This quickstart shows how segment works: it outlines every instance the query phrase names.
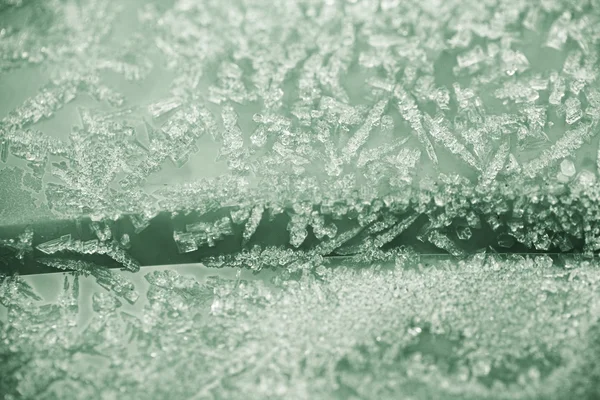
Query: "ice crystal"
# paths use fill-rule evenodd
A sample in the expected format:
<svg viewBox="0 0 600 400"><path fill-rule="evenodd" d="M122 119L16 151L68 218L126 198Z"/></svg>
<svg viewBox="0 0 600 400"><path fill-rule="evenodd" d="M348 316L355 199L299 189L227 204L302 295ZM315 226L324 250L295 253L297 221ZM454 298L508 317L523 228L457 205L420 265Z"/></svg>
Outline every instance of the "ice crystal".
<svg viewBox="0 0 600 400"><path fill-rule="evenodd" d="M16 239L0 240L0 246L5 247L12 249L15 253L16 258L22 260L26 255L30 254L33 250L33 246L32 246L34 234L33 230L30 228L26 228L26 230L22 233Z"/></svg>
<svg viewBox="0 0 600 400"><path fill-rule="evenodd" d="M254 206L250 212L248 219L244 228L243 239L244 243L247 243L251 238L255 232L259 225L263 215L264 207L260 206Z"/></svg>
<svg viewBox="0 0 600 400"><path fill-rule="evenodd" d="M233 234L230 217L224 217L211 224L210 223L200 222L186 225L186 231L192 235L198 246L206 244L211 247L214 247L216 241L220 240L225 236Z"/></svg>
<svg viewBox="0 0 600 400"><path fill-rule="evenodd" d="M198 250L198 247L196 241L196 235L191 232L184 232L174 231L173 236L175 242L177 246L179 253L186 253Z"/></svg>
<svg viewBox="0 0 600 400"><path fill-rule="evenodd" d="M126 269L134 272L140 269L139 263L126 252L117 241L105 242L100 242L97 240L82 241L77 239L72 239L71 235L70 234L39 244L37 249L46 254L51 255L56 253L67 252L82 254L96 254L105 255L122 265Z"/></svg>
<svg viewBox="0 0 600 400"><path fill-rule="evenodd" d="M118 296L123 298L132 304L136 302L139 297L139 293L135 289L134 285L120 274L100 265L90 262L78 260L61 259L38 259L36 262L62 270L73 271L87 275L89 274L95 277L98 284L108 290L110 290Z"/></svg>
<svg viewBox="0 0 600 400"><path fill-rule="evenodd" d="M580 120L583 114L581 107L581 102L576 98L568 98L565 103L566 123L570 125L575 123Z"/></svg>

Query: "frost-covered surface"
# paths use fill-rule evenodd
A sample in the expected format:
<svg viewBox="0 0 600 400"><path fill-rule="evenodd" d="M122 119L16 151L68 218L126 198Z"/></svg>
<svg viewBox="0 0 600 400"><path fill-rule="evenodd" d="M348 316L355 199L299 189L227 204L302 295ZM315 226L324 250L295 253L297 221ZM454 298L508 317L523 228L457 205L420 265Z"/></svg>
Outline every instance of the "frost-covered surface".
<svg viewBox="0 0 600 400"><path fill-rule="evenodd" d="M209 270L202 279L163 268L144 273L145 282L136 281L136 290L144 290L134 307L124 302L117 291L105 290L81 276L65 275L62 293L44 301L22 277L3 278L0 285L0 303L8 309L0 325L0 386L5 399L52 399L91 398L114 399L209 399L213 398L334 399L596 399L600 393L598 383L600 289L597 263L565 258L560 267L545 255L535 258L486 256L482 253L461 262L436 258L419 259L407 252L399 253L393 262L360 264L342 262L332 265L309 264L300 270L286 270L267 277L217 276Z"/></svg>
<svg viewBox="0 0 600 400"><path fill-rule="evenodd" d="M0 268L29 264L69 271L59 298L43 298L18 275L0 277L0 392L8 399L126 398L439 399L600 399L599 287L600 213L598 171L600 4L597 0L448 0L251 0L219 1L0 0ZM195 279L169 271L144 273L136 256L170 249L188 261L202 260L205 266L257 272L259 279ZM497 256L496 251L577 252L554 264L549 257ZM447 260L423 258L418 248L401 247L409 237L449 255ZM37 222L51 220L51 229L41 229ZM153 234L161 240L140 247ZM74 225L63 231L61 218ZM167 229L156 234L159 219Z"/></svg>
<svg viewBox="0 0 600 400"><path fill-rule="evenodd" d="M363 217L361 225L382 217L377 200L401 213L406 207L436 219L431 237L441 244L449 224L473 212L494 228L501 227L510 238L502 243L519 242L536 249L567 248L572 237L584 240L588 254L600 248L600 229L598 225L597 146L600 94L597 81L600 7L596 0L568 1L362 1L231 1L115 2L99 0L61 1L3 1L0 19L0 80L18 96L6 97L0 127L0 159L7 164L0 172L3 181L16 174L25 198L29 192L36 202L7 200L7 221L40 207L40 216L114 218L133 213L143 220L160 212L212 211L232 206L252 215L244 230L243 243L249 242L262 216L289 213L290 246L299 247L312 230L318 238L330 238L343 231L326 220L331 216ZM229 222L213 220L205 227L173 232L183 253L221 240ZM33 76L40 86L24 85ZM468 238L463 221L460 235ZM17 173L7 165L22 165Z"/></svg>

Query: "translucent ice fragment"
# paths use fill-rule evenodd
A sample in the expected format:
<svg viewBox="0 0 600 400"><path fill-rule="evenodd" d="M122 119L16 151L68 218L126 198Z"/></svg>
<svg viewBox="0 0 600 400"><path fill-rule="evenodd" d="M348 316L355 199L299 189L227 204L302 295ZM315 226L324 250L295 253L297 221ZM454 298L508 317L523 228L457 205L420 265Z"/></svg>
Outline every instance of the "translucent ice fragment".
<svg viewBox="0 0 600 400"><path fill-rule="evenodd" d="M100 313L109 313L114 311L118 308L123 304L116 298L106 293L94 293L92 296L92 308L95 312Z"/></svg>
<svg viewBox="0 0 600 400"><path fill-rule="evenodd" d="M506 74L510 76L514 75L516 72L521 73L525 71L529 68L529 62L527 58L524 54L519 51L515 51L510 49L505 49L501 55L503 63L503 68Z"/></svg>
<svg viewBox="0 0 600 400"><path fill-rule="evenodd" d="M514 237L509 234L503 233L498 236L497 242L499 246L503 248L510 248L514 245L516 241Z"/></svg>
<svg viewBox="0 0 600 400"><path fill-rule="evenodd" d="M347 242L358 235L362 231L363 227L357 227L344 232L329 240L321 242L316 248L317 254L323 255L327 255L333 252Z"/></svg>
<svg viewBox="0 0 600 400"><path fill-rule="evenodd" d="M139 263L128 254L120 245L116 240L112 242L108 243L105 242L100 245L97 252L100 254L105 254L122 265L126 269L130 271L134 272L138 271L140 267Z"/></svg>
<svg viewBox="0 0 600 400"><path fill-rule="evenodd" d="M517 103L531 103L537 100L539 97L538 91L527 82L522 80L518 80L514 81L505 81L502 87L495 90L494 95L499 99L509 99Z"/></svg>
<svg viewBox="0 0 600 400"><path fill-rule="evenodd" d="M181 140L186 137L198 137L202 132L200 118L199 107L195 106L190 106L179 110L168 119L161 127L162 132L169 138L173 140Z"/></svg>
<svg viewBox="0 0 600 400"><path fill-rule="evenodd" d="M148 106L148 110L153 118L158 118L167 113L181 106L181 101L177 98L169 98L157 102L152 104Z"/></svg>
<svg viewBox="0 0 600 400"><path fill-rule="evenodd" d="M469 50L457 56L457 63L460 68L467 68L477 64L485 60L486 57L480 45L476 45L476 46Z"/></svg>
<svg viewBox="0 0 600 400"><path fill-rule="evenodd" d="M267 142L267 130L264 125L259 125L255 130L250 137L251 142L254 146L259 147L264 147Z"/></svg>
<svg viewBox="0 0 600 400"><path fill-rule="evenodd" d="M559 50L562 49L568 38L569 32L569 24L571 20L571 14L569 11L565 11L559 18L557 18L550 28L547 38L546 42L546 46Z"/></svg>
<svg viewBox="0 0 600 400"><path fill-rule="evenodd" d="M233 209L230 211L230 215L231 219L234 224L239 225L243 223L249 218L251 210L251 208L247 207L242 207L238 209Z"/></svg>
<svg viewBox="0 0 600 400"><path fill-rule="evenodd" d="M456 257L461 257L465 255L465 251L460 248L446 235L436 230L431 230L426 236L427 240L434 245L439 248L446 251L450 254Z"/></svg>
<svg viewBox="0 0 600 400"><path fill-rule="evenodd" d="M456 228L457 237L461 240L468 240L471 238L472 234L471 229L467 226L460 226Z"/></svg>
<svg viewBox="0 0 600 400"><path fill-rule="evenodd" d="M111 239L112 235L110 227L108 224L105 224L103 228L98 222L93 222L89 225L92 230L96 235L100 241L106 241Z"/></svg>
<svg viewBox="0 0 600 400"><path fill-rule="evenodd" d="M249 218L244 228L243 235L243 244L245 245L251 238L256 231L259 225L263 215L264 210L264 206L256 206L252 208Z"/></svg>
<svg viewBox="0 0 600 400"><path fill-rule="evenodd" d="M509 153L508 159L504 168L502 172L507 175L519 174L521 171L521 167L515 156L511 153L510 155Z"/></svg>
<svg viewBox="0 0 600 400"><path fill-rule="evenodd" d="M393 81L381 79L381 78L375 76L367 79L366 83L370 86L377 89L380 89L386 92L392 92L394 88L394 84Z"/></svg>
<svg viewBox="0 0 600 400"><path fill-rule="evenodd" d="M123 248L128 249L131 247L131 241L130 236L126 233L121 236L120 243Z"/></svg>
<svg viewBox="0 0 600 400"><path fill-rule="evenodd" d="M382 135L383 135L387 137L391 135L394 131L395 127L395 124L393 118L389 115L384 115L381 117L380 124L380 128Z"/></svg>
<svg viewBox="0 0 600 400"><path fill-rule="evenodd" d="M16 252L15 257L18 259L23 259L27 253L31 253L32 249L32 244L34 233L31 228L26 228L24 232L18 236L16 240L14 239L10 239L6 240L0 239L0 247L4 246L5 247L12 249Z"/></svg>
<svg viewBox="0 0 600 400"><path fill-rule="evenodd" d="M481 224L481 218L475 211L471 210L469 211L468 211L466 216L467 224L472 228L476 229L480 229L482 225Z"/></svg>
<svg viewBox="0 0 600 400"><path fill-rule="evenodd" d="M0 161L2 162L6 162L8 157L9 142L7 138L2 138L0 137ZM1 135L2 132L0 132L0 136Z"/></svg>
<svg viewBox="0 0 600 400"><path fill-rule="evenodd" d="M566 183L570 181L570 177L569 177L565 175L561 172L559 172L561 171L557 172L556 177L557 181L562 183Z"/></svg>
<svg viewBox="0 0 600 400"><path fill-rule="evenodd" d="M433 163L437 165L438 161L436 153L430 140L427 136L425 130L422 125L422 115L413 97L409 94L399 85L394 89L394 95L397 100L398 109L401 115L409 124L424 148L428 156Z"/></svg>
<svg viewBox="0 0 600 400"><path fill-rule="evenodd" d="M379 121L387 105L388 101L386 100L380 100L371 110L367 116L365 123L359 128L349 140L342 151L344 158L347 162L356 155L360 147L362 147L366 142L375 123Z"/></svg>
<svg viewBox="0 0 600 400"><path fill-rule="evenodd" d="M562 161L560 165L560 169L561 173L568 177L571 177L575 175L576 171L574 163L570 160L566 159Z"/></svg>
<svg viewBox="0 0 600 400"><path fill-rule="evenodd" d="M22 127L39 121L43 118L48 118L52 116L54 112L61 108L66 104L74 99L77 91L77 82L64 82L59 85L48 85L40 90L37 94L29 98L20 106L13 111L3 120L10 125L17 127Z"/></svg>
<svg viewBox="0 0 600 400"><path fill-rule="evenodd" d="M222 137L223 141L223 145L221 149L221 155L235 155L239 154L244 145L244 143L241 129L238 125L238 116L231 104L227 103L222 107L222 117L224 128Z"/></svg>
<svg viewBox="0 0 600 400"><path fill-rule="evenodd" d="M406 143L409 139L409 137L405 137L405 138L395 141L392 143L379 146L374 148L364 149L361 152L356 163L356 164L360 169L370 162L378 160L381 160L382 157L390 153L395 151Z"/></svg>
<svg viewBox="0 0 600 400"><path fill-rule="evenodd" d="M308 217L305 215L297 214L293 214L290 216L290 220L288 224L288 229L290 237L289 241L291 245L295 247L299 247L303 243L306 238L308 234L307 228L309 221Z"/></svg>
<svg viewBox="0 0 600 400"><path fill-rule="evenodd" d="M539 250L543 250L545 251L549 249L551 244L551 240L548 234L544 232L544 233L538 236L537 240L533 243L536 249Z"/></svg>
<svg viewBox="0 0 600 400"><path fill-rule="evenodd" d="M449 130L444 123L443 117L440 113L435 119L430 117L426 112L423 116L425 126L429 131L430 134L436 142L446 147L446 148L465 162L477 170L481 170L481 165L468 149L463 144L459 142L455 135L451 132Z"/></svg>
<svg viewBox="0 0 600 400"><path fill-rule="evenodd" d="M129 218L134 228L135 233L140 233L150 225L151 219L143 215L137 214L133 214L135 215L129 215Z"/></svg>
<svg viewBox="0 0 600 400"><path fill-rule="evenodd" d="M67 259L38 259L36 262L62 270L69 271L76 271L86 275L90 274L95 277L98 284L108 290L125 299L131 304L135 303L139 297L139 293L135 289L134 284L121 275L118 271L114 271L106 267L87 261Z"/></svg>
<svg viewBox="0 0 600 400"><path fill-rule="evenodd" d="M416 172L416 168L421 158L421 151L417 149L402 148L396 155L386 157L385 160L396 168L397 173L392 174L389 179L390 185L400 187L402 187L406 184L410 184Z"/></svg>
<svg viewBox="0 0 600 400"><path fill-rule="evenodd" d="M532 31L536 31L540 21L541 15L540 9L536 7L531 7L527 13L523 21L523 26L528 29Z"/></svg>
<svg viewBox="0 0 600 400"><path fill-rule="evenodd" d="M198 246L196 243L196 239L194 233L188 233L184 232L174 231L173 236L175 242L177 246L178 250L180 254L191 252L198 250Z"/></svg>
<svg viewBox="0 0 600 400"><path fill-rule="evenodd" d="M381 220L374 222L370 225L364 229L364 234L369 235L381 232L384 230L389 228L397 224L398 220L394 215L390 214L385 214Z"/></svg>
<svg viewBox="0 0 600 400"><path fill-rule="evenodd" d="M484 187L489 186L496 177L500 171L504 168L507 158L509 154L510 146L506 140L500 147L495 154L489 163L485 168L480 178L479 185L480 187Z"/></svg>
<svg viewBox="0 0 600 400"><path fill-rule="evenodd" d="M392 241L414 223L417 218L418 218L419 214L415 213L406 217L397 223L397 224L387 231L375 237L374 243L378 248Z"/></svg>
<svg viewBox="0 0 600 400"><path fill-rule="evenodd" d="M82 254L93 254L98 252L99 248L99 241L96 239L90 239L92 240L84 241L81 246Z"/></svg>
<svg viewBox="0 0 600 400"><path fill-rule="evenodd" d="M520 112L525 118L527 124L531 131L536 132L540 132L544 127L546 123L547 117L547 111L546 107L542 106L534 105L529 105L521 109Z"/></svg>
<svg viewBox="0 0 600 400"><path fill-rule="evenodd" d="M13 275L11 276L2 276L0 279L0 304L6 307L10 307L16 305L28 305L32 303L32 301L40 301L43 299L38 296L30 285L17 275Z"/></svg>
<svg viewBox="0 0 600 400"><path fill-rule="evenodd" d="M597 120L600 118L600 90L593 88L587 88L585 91L585 96L587 100L588 104L588 108L586 110L586 114L591 116Z"/></svg>
<svg viewBox="0 0 600 400"><path fill-rule="evenodd" d="M560 234L555 236L553 240L553 244L559 248L561 252L567 252L573 249L574 247L572 242L566 234Z"/></svg>
<svg viewBox="0 0 600 400"><path fill-rule="evenodd" d="M434 93L432 95L433 100L435 101L438 107L442 110L446 111L450 109L449 107L450 99L450 91L445 87L441 87L436 89Z"/></svg>
<svg viewBox="0 0 600 400"><path fill-rule="evenodd" d="M456 32L453 37L449 39L448 44L453 48L464 48L468 47L471 42L473 35L471 30L466 28L461 27L461 29Z"/></svg>
<svg viewBox="0 0 600 400"><path fill-rule="evenodd" d="M565 119L567 124L571 125L578 121L582 118L583 114L581 107L581 103L579 99L575 97L571 97L566 100L565 105Z"/></svg>
<svg viewBox="0 0 600 400"><path fill-rule="evenodd" d="M472 88L462 88L458 82L454 82L452 86L455 94L456 100L460 109L467 109L473 105L473 103L477 102L478 98L475 92Z"/></svg>
<svg viewBox="0 0 600 400"><path fill-rule="evenodd" d="M570 156L573 152L581 147L585 142L589 140L593 132L589 124L578 123L575 128L569 130L548 149L543 152L539 157L523 165L523 172L530 177L534 177L545 168L557 160Z"/></svg>
<svg viewBox="0 0 600 400"><path fill-rule="evenodd" d="M48 241L41 244L37 246L37 249L41 251L46 254L53 254L67 249L71 244L71 235L67 234L62 236L59 238Z"/></svg>
<svg viewBox="0 0 600 400"><path fill-rule="evenodd" d="M314 211L311 215L310 220L310 225L311 225L316 238L320 240L326 236L332 239L337 233L337 227L334 223L326 224L324 216L319 213L318 211Z"/></svg>
<svg viewBox="0 0 600 400"><path fill-rule="evenodd" d="M552 84L552 89L548 100L550 104L557 105L561 104L562 98L564 97L565 93L566 86L564 78L554 71L550 76L550 80Z"/></svg>
<svg viewBox="0 0 600 400"><path fill-rule="evenodd" d="M243 73L242 69L235 63L225 61L221 63L218 69L217 75L219 86L210 86L208 100L217 104L224 103L228 99L240 104L246 101L251 101L255 99L255 95L246 89L242 79Z"/></svg>
<svg viewBox="0 0 600 400"><path fill-rule="evenodd" d="M211 135L211 136L215 141L219 139L221 135L219 131L218 125L214 115L213 116L212 112L205 107L199 107L199 120L203 122L205 132Z"/></svg>
<svg viewBox="0 0 600 400"><path fill-rule="evenodd" d="M596 184L597 180L597 176L593 172L586 169L584 169L577 175L576 180L578 184L585 188L589 188L594 186Z"/></svg>
<svg viewBox="0 0 600 400"><path fill-rule="evenodd" d="M186 231L194 234L196 244L199 246L207 244L209 247L213 247L216 241L221 240L224 236L231 235L233 232L230 217L224 217L212 223L208 223L202 222L186 225Z"/></svg>

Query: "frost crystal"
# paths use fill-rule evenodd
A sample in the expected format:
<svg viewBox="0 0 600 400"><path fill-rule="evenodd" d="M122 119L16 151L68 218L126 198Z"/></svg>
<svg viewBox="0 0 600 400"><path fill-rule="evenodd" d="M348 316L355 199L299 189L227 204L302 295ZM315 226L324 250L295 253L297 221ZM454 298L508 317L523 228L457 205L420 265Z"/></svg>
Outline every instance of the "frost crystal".
<svg viewBox="0 0 600 400"><path fill-rule="evenodd" d="M186 253L195 251L199 248L196 243L196 237L194 233L188 232L189 233L174 231L173 236L175 242L177 246L179 253Z"/></svg>
<svg viewBox="0 0 600 400"><path fill-rule="evenodd" d="M434 164L438 164L437 156L430 140L427 136L421 122L422 118L422 115L418 108L413 98L403 89L399 85L395 89L394 94L398 102L398 108L402 116L409 124L424 148L428 156Z"/></svg>
<svg viewBox="0 0 600 400"><path fill-rule="evenodd" d="M348 160L356 154L359 148L365 144L371 131L373 126L381 117L387 104L387 100L380 100L368 114L365 122L350 139L342 151L344 157Z"/></svg>
<svg viewBox="0 0 600 400"><path fill-rule="evenodd" d="M85 261L64 259L65 260L55 259L37 259L39 263L62 270L71 271L75 271L86 275L90 274L95 277L98 284L108 290L112 291L118 296L123 298L132 304L136 302L139 297L139 293L135 289L134 285L120 274L100 265Z"/></svg>
<svg viewBox="0 0 600 400"><path fill-rule="evenodd" d="M566 123L570 125L575 123L580 120L583 115L581 108L581 102L576 98L568 98L565 103Z"/></svg>
<svg viewBox="0 0 600 400"><path fill-rule="evenodd" d="M72 239L70 234L38 245L37 249L44 253L49 255L62 252L69 252L81 254L94 254L105 255L122 265L126 269L134 272L140 269L139 263L134 259L121 247L119 243L115 241L109 242L100 242L97 240L84 241Z"/></svg>
<svg viewBox="0 0 600 400"><path fill-rule="evenodd" d="M543 151L541 157L527 163L523 167L524 172L529 176L534 176L553 162L557 160L571 155L573 151L579 149L590 137L592 131L589 125L584 124L580 124L573 129L567 131L556 143L552 145L550 149Z"/></svg>
<svg viewBox="0 0 600 400"><path fill-rule="evenodd" d="M248 242L251 238L255 232L259 225L263 215L264 207L260 206L255 206L251 210L243 232L243 238L244 244Z"/></svg>
<svg viewBox="0 0 600 400"><path fill-rule="evenodd" d="M224 237L233 234L230 217L223 217L212 224L203 222L186 225L186 231L192 234L197 245L200 246L206 244L210 247L214 246L216 241L220 240ZM185 241L187 236L179 236L175 240L184 240ZM188 250L184 252L193 251L194 250Z"/></svg>
<svg viewBox="0 0 600 400"><path fill-rule="evenodd" d="M472 237L472 233L471 229L467 226L466 227L462 226L464 227L457 227L457 228L456 232L459 239L462 240L468 240Z"/></svg>
<svg viewBox="0 0 600 400"><path fill-rule="evenodd" d="M18 236L16 240L12 239L4 240L0 239L0 247L6 247L12 249L15 253L15 257L20 260L21 260L32 252L33 248L32 244L33 242L34 233L32 229L26 227L26 230Z"/></svg>
<svg viewBox="0 0 600 400"><path fill-rule="evenodd" d="M65 250L70 246L71 242L71 235L64 235L59 238L48 241L38 245L36 248L46 254L51 254Z"/></svg>

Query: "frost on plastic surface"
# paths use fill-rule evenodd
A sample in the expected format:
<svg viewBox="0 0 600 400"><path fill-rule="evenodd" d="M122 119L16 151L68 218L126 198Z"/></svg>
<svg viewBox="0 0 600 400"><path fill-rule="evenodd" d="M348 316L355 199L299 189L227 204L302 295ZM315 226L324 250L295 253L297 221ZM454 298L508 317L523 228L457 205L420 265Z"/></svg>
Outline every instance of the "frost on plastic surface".
<svg viewBox="0 0 600 400"><path fill-rule="evenodd" d="M367 188L382 197L394 191L404 194L414 178L386 181L393 172L411 167L388 160L399 152L424 154L415 164L418 173L435 179L451 165L468 166L475 171L462 171L471 184L487 190L491 181L513 178L556 178L549 155L567 148L579 149L557 139L555 124L565 122L567 132L585 124L594 137L598 122L597 70L598 16L594 7L555 2L541 5L508 0L494 6L448 3L442 6L409 2L332 2L324 6L302 1L276 6L260 1L235 1L227 8L212 0L203 7L183 0L162 8L151 2L138 1L117 7L112 1L88 0L75 4L51 1L38 8L31 2L7 2L9 15L43 23L19 25L7 18L0 29L3 77L19 69L37 67L49 70L47 81L21 103L7 108L0 126L0 159L4 162L22 158L32 174L27 187L43 192L52 211L60 216L152 214L165 208L202 208L208 195L199 188L193 204L184 203L178 195L164 200L156 187L171 167L184 170L193 165L192 183L202 176L197 160L220 167L219 177L251 177L250 193L244 193L232 182L222 201L249 197L266 206L274 196L268 185L290 175L318 184L292 184L275 194L293 202L300 193L316 189L321 197L344 199L347 190ZM60 118L57 113L79 106L80 121L73 121L72 133L58 136L42 122ZM146 100L106 76L107 71L125 81L135 81L141 88L163 80L168 88ZM509 159L525 166L524 177L517 167L504 174L494 166L505 152L506 143L510 143ZM545 64L539 53L560 55ZM345 176L345 189L331 183ZM458 17L446 11L458 8L466 10ZM128 28L126 39L118 35L123 24ZM96 100L80 106L86 95ZM189 189L172 185L181 194ZM418 20L418 29L408 28Z"/></svg>
<svg viewBox="0 0 600 400"><path fill-rule="evenodd" d="M600 8L596 1L325 1L117 1L0 0L0 197L0 227L36 208L46 208L55 220L88 221L90 238L72 231L42 235L25 227L0 238L2 264L34 261L61 271L76 271L80 281L90 274L101 287L88 303L96 313L82 333L75 329L77 280L69 276L58 304L44 304L22 277L2 277L0 302L7 310L7 322L0 324L0 382L13 398L103 398L402 398L565 398L566 387L594 399L575 372L591 367L597 354L597 286L595 257L600 249L598 152ZM162 218L169 230L163 236L183 260L201 260L206 266L277 274L272 283L241 279L211 278L201 282L169 272L146 275L150 289L136 301L129 281L90 258L110 258L126 270L138 271L139 239L153 235ZM490 251L583 252L578 271L549 267L547 258L465 259L483 246ZM449 253L454 260L429 270L419 263L419 252ZM398 247L411 239L422 247L407 256ZM217 252L231 242L237 247L227 254ZM346 266L331 263L342 256Z"/></svg>
<svg viewBox="0 0 600 400"><path fill-rule="evenodd" d="M386 209L401 209L407 204L419 213L449 221L464 218L438 189L425 190L423 183L431 180L444 187L448 176L461 176L457 193L463 193L479 214L491 214L495 196L526 197L526 204L544 195L538 183L545 180L562 186L578 182L577 193L593 198L592 174L597 178L597 168L589 168L587 144L596 145L600 107L598 91L598 14L595 6L552 1L541 4L508 0L495 4L464 3L332 1L325 4L301 1L274 5L264 1L207 2L201 6L185 0L162 6L141 0L122 5L106 0L86 0L76 3L51 0L38 8L34 1L6 2L0 28L0 83L13 81L13 74L28 73L28 68L40 72L40 84L5 104L0 125L0 159L3 165L17 164L25 170L22 186L60 218L93 217L94 221L129 219L140 235L158 213L229 211L234 226L243 224L241 247L251 246L260 227L275 215L288 215L289 246L293 248L332 238L343 230L334 222L337 217L382 219L382 214L339 204L385 201ZM218 244L229 232L214 219L200 234L178 226L172 237L183 254ZM564 157L574 160L577 177L558 171ZM311 213L299 213L292 209L299 200L313 203ZM566 200L551 211L558 221L569 212ZM517 241L530 247L533 241L518 235ZM98 231L95 236L103 243L107 232ZM63 117L76 111L78 121ZM62 120L67 126L52 126Z"/></svg>
<svg viewBox="0 0 600 400"><path fill-rule="evenodd" d="M0 278L0 304L8 311L0 327L1 378L3 394L14 397L46 398L105 397L150 398L347 398L352 392L366 398L398 398L412 392L416 398L563 399L576 393L579 398L592 398L597 388L592 367L598 355L598 264L566 258L558 266L547 256L529 257L476 254L462 261L424 259L407 249L394 253L378 266L366 264L359 268L345 262L317 260L302 261L298 254L290 257L285 250L255 253L255 259L296 260L305 266L291 266L267 279L260 276L208 274L200 279L168 269L146 272L141 304L134 307L120 300L115 294L89 285L85 265L63 264L84 274L64 277L64 284L56 283L58 296L47 302L20 276ZM102 287L111 287L103 277L94 275ZM447 242L439 235L430 238L440 245Z"/></svg>

